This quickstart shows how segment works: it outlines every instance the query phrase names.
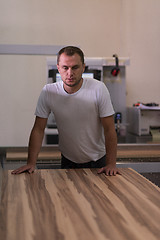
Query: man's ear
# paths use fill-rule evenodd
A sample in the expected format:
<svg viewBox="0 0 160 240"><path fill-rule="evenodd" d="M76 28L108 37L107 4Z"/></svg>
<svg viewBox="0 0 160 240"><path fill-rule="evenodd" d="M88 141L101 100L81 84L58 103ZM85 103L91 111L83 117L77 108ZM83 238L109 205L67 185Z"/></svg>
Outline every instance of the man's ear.
<svg viewBox="0 0 160 240"><path fill-rule="evenodd" d="M85 70L85 64L83 64L83 73Z"/></svg>
<svg viewBox="0 0 160 240"><path fill-rule="evenodd" d="M57 64L57 69L59 73L59 64Z"/></svg>

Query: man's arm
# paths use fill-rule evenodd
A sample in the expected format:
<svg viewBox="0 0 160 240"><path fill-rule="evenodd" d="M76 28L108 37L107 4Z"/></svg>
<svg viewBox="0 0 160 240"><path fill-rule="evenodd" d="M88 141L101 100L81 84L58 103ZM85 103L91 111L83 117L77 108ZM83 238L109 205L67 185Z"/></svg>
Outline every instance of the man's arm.
<svg viewBox="0 0 160 240"><path fill-rule="evenodd" d="M99 169L98 173L104 173L107 175L116 175L117 173L120 174L120 172L116 167L117 148L117 135L115 129L114 123L114 119L113 116L111 116L107 117L101 118L101 122L103 126L104 130L105 139L106 155L106 166L100 169Z"/></svg>
<svg viewBox="0 0 160 240"><path fill-rule="evenodd" d="M45 118L36 117L35 122L30 135L28 150L28 157L27 164L13 171L12 170L12 174L19 174L23 172L27 171L30 173L34 172L38 155L39 154L42 143L43 137L44 135L44 131L47 123L47 119Z"/></svg>

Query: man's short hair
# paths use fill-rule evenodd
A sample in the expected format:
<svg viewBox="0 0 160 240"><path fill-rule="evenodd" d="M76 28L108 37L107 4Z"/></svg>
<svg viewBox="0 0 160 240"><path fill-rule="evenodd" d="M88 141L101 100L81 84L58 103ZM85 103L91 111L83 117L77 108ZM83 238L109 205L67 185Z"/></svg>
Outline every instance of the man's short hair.
<svg viewBox="0 0 160 240"><path fill-rule="evenodd" d="M69 56L72 56L77 53L80 57L83 65L84 63L84 54L80 48L73 46L68 46L63 48L58 52L57 59L57 64L59 64L59 60L62 53L64 53Z"/></svg>

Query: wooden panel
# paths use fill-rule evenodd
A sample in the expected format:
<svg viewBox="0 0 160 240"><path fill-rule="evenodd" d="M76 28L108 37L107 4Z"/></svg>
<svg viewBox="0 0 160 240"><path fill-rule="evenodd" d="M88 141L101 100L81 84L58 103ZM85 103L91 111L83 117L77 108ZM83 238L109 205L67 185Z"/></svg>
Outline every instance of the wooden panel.
<svg viewBox="0 0 160 240"><path fill-rule="evenodd" d="M160 146L159 149L151 149L147 148L149 149L146 148L145 150L141 149L143 150L139 149L135 150L136 149L131 150L133 149L128 150L118 149L117 153L117 157L120 158L142 158L140 157L145 158L149 157L152 158L150 157L154 158L155 157L160 158Z"/></svg>
<svg viewBox="0 0 160 240"><path fill-rule="evenodd" d="M45 151L47 152L40 152L38 158L38 160L42 160L43 159L47 160L54 159L61 159L61 153L58 151L47 151L49 152ZM6 159L11 161L12 160L16 161L24 159L25 160L27 160L28 153L26 152L7 152L6 157Z"/></svg>
<svg viewBox="0 0 160 240"><path fill-rule="evenodd" d="M2 170L3 172L2 167L0 162L0 198L1 200L1 195L2 181Z"/></svg>
<svg viewBox="0 0 160 240"><path fill-rule="evenodd" d="M131 169L121 169L122 175L119 175L110 177L103 174L97 175L97 169L71 169L67 170L59 169L53 170L38 170L33 174L11 175L11 171L4 171L2 190L2 199L0 210L0 235L2 240L33 240L31 239L46 240L118 240L158 240L160 235L160 189L141 176Z"/></svg>
<svg viewBox="0 0 160 240"><path fill-rule="evenodd" d="M149 157L156 158L154 157L160 158L160 150L147 150L147 148L144 152L144 150L128 150L130 151L124 150L118 150L117 153L117 158L145 158ZM61 154L60 151L54 151L50 152L45 151L47 152L40 152L38 159L59 159L61 158ZM7 152L6 157L7 160L16 160L23 159L27 160L27 152Z"/></svg>
<svg viewBox="0 0 160 240"><path fill-rule="evenodd" d="M159 158L160 156L160 144L118 144L117 149L117 154L119 158L151 158L151 157L156 158L154 157Z"/></svg>
<svg viewBox="0 0 160 240"><path fill-rule="evenodd" d="M155 145L151 144L146 144L142 145L134 144L129 145L125 144L120 144L118 145L117 154L117 158L143 158L154 158L158 161L160 157L160 145L158 144ZM27 148L21 147L14 147L10 148L6 148L6 159L10 161L14 160L27 160ZM61 158L61 154L58 148L59 147L48 146L46 147L42 147L41 151L38 158L39 160L46 159L46 160L53 159L59 159ZM0 149L1 151L1 147Z"/></svg>

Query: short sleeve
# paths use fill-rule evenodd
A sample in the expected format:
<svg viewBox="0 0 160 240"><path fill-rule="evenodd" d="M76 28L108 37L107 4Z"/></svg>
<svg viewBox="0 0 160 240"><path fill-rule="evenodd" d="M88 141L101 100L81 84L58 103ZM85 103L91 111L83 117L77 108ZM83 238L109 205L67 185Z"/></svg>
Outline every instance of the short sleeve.
<svg viewBox="0 0 160 240"><path fill-rule="evenodd" d="M101 117L105 117L113 115L115 113L113 107L110 96L110 94L107 88L104 83L101 83L99 90L98 97L98 102L99 116Z"/></svg>
<svg viewBox="0 0 160 240"><path fill-rule="evenodd" d="M42 118L48 118L49 115L51 111L48 103L48 98L47 89L46 85L45 85L41 92L41 93L38 100L35 112L35 115Z"/></svg>

